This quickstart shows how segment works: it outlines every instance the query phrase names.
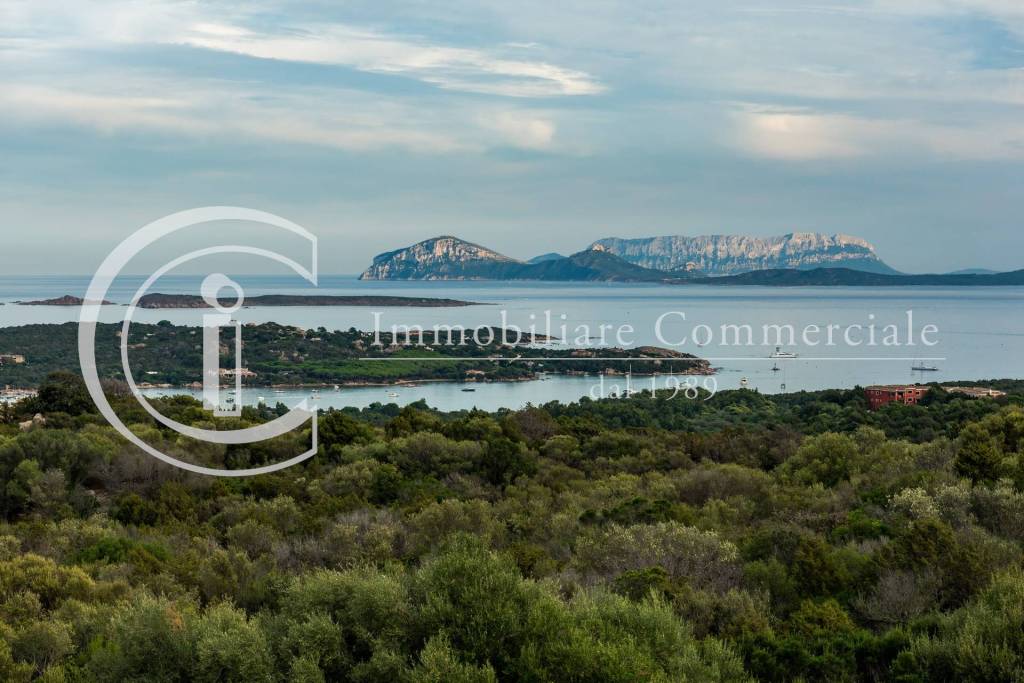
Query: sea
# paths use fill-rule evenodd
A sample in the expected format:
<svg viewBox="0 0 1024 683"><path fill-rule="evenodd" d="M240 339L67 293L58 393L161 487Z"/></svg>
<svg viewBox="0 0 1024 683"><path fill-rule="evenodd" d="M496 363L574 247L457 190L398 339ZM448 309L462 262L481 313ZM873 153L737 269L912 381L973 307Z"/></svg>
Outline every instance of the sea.
<svg viewBox="0 0 1024 683"><path fill-rule="evenodd" d="M627 398L650 388L670 388L676 400L698 400L695 385L713 391L746 387L766 394L883 384L1024 377L1024 287L849 287L789 288L654 284L455 281L361 281L350 275L321 276L317 289L293 277L270 275L235 276L247 296L276 293L434 297L476 302L475 306L426 308L345 306L337 307L241 307L231 315L241 323L270 321L307 328L382 330L443 326L518 328L555 338L551 345L595 348L661 346L707 358L716 371L707 377L652 375L650 363L624 361L614 375L547 376L526 382L420 383L414 386L325 387L314 393L309 389L247 388L237 400L246 404L311 401L323 408L423 401L441 410L512 408L588 398ZM78 321L78 307L24 306L15 302L85 294L88 276L0 277L0 327ZM207 309L133 310L127 306L145 278L121 276L111 290L100 317L103 322L121 322L129 313L133 322L200 324ZM171 275L161 278L150 291L198 295L201 276ZM190 393L183 388L146 389L147 394ZM23 352L31 359L31 350L0 349L0 353Z"/></svg>

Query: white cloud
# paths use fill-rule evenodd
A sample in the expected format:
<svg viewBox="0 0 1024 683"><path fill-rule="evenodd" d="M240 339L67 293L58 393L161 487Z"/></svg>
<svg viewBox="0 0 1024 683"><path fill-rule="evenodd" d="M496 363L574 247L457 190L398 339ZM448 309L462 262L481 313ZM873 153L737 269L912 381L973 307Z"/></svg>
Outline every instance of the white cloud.
<svg viewBox="0 0 1024 683"><path fill-rule="evenodd" d="M733 143L742 150L757 156L785 160L810 160L828 158L847 158L860 156L866 152L856 141L850 138L848 120L844 117L785 112L745 112L734 115L737 124Z"/></svg>
<svg viewBox="0 0 1024 683"><path fill-rule="evenodd" d="M216 125L190 113L191 102L171 97L113 95L44 86L9 84L0 90L0 104L10 118L20 117L25 122L45 120L72 121L108 133L127 128L154 128L194 133L211 133Z"/></svg>
<svg viewBox="0 0 1024 683"><path fill-rule="evenodd" d="M12 122L19 120L24 125L37 125L42 122L71 123L92 128L106 134L142 130L190 136L195 138L216 137L221 140L250 138L355 151L395 148L428 153L443 153L481 148L480 135L459 138L412 111L377 103L364 103L360 114L345 111L345 107L324 106L311 113L303 105L307 98L280 97L274 101L251 99L210 89L182 88L181 84L146 82L142 90L161 92L188 92L188 97L157 97L128 95L103 89L93 84L58 87L23 85L13 85L0 89L0 106Z"/></svg>
<svg viewBox="0 0 1024 683"><path fill-rule="evenodd" d="M220 2L174 2L167 0L104 0L70 5L49 0L4 0L0 5L0 44L19 38L22 48L47 51L78 47L135 44L178 44L266 59L343 66L370 73L403 75L450 90L518 97L541 97L595 95L607 89L590 74L537 59L533 53L526 60L520 55L534 52L533 47L508 43L479 48L456 47L423 37L389 33L337 22L315 22L277 25L273 31L261 31L251 27L258 22L259 10L273 9L268 5L249 5Z"/></svg>
<svg viewBox="0 0 1024 683"><path fill-rule="evenodd" d="M1024 160L1024 124L1008 121L954 126L904 119L877 119L804 110L774 110L770 108L747 106L734 113L730 141L733 146L750 155L789 161L803 161L924 154L932 157L963 160Z"/></svg>
<svg viewBox="0 0 1024 683"><path fill-rule="evenodd" d="M369 151L392 148L431 154L483 151L488 148L512 146L527 149L552 149L557 124L550 117L530 110L504 110L469 108L437 111L354 92L318 89L292 90L270 94L235 88L227 90L217 84L122 76L115 79L117 87L87 79L56 85L9 84L0 90L0 106L11 124L23 126L70 123L106 134L143 131L180 135L198 139L238 140L253 139L354 151Z"/></svg>
<svg viewBox="0 0 1024 683"><path fill-rule="evenodd" d="M547 149L552 145L556 129L555 124L550 120L541 118L530 112L505 112L489 113L481 117L481 125L497 132L510 144L514 146L529 149Z"/></svg>
<svg viewBox="0 0 1024 683"><path fill-rule="evenodd" d="M345 66L368 72L402 74L448 89L520 97L592 95L602 92L605 88L586 73L536 61L503 58L482 50L433 45L426 41L397 37L341 25L307 27L290 34L271 34L251 32L236 26L203 23L196 25L176 40L191 46L267 59Z"/></svg>

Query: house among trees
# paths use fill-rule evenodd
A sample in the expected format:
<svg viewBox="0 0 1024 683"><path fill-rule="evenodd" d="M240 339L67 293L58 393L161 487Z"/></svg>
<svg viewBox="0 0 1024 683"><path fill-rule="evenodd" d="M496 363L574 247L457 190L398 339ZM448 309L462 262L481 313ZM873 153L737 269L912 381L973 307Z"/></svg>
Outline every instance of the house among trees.
<svg viewBox="0 0 1024 683"><path fill-rule="evenodd" d="M245 367L243 367L236 370L232 368L219 368L219 375L222 377L230 377L239 376L243 378L249 378L256 377L257 373Z"/></svg>
<svg viewBox="0 0 1024 683"><path fill-rule="evenodd" d="M987 387L953 386L942 386L942 389L950 393L962 394L974 398L996 398L1006 396L1006 392Z"/></svg>
<svg viewBox="0 0 1024 683"><path fill-rule="evenodd" d="M916 404L929 390L930 386L913 384L915 385L873 385L865 388L865 396L871 410L876 410L889 403L896 402L908 405Z"/></svg>

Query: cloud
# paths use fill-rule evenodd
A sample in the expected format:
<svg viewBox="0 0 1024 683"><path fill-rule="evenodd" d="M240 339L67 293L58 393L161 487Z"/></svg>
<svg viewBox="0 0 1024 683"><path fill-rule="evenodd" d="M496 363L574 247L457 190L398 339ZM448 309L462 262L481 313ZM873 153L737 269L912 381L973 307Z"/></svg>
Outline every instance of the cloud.
<svg viewBox="0 0 1024 683"><path fill-rule="evenodd" d="M189 136L195 138L215 136L221 140L250 138L355 151L397 148L424 153L446 153L481 148L480 137L455 137L412 111L375 103L366 103L360 115L327 105L314 112L305 111L302 105L310 96L299 98L281 96L274 100L239 97L212 89L183 88L180 84L165 82L160 86L147 81L142 90L159 92L188 92L187 96L136 96L107 91L93 85L56 87L25 85L13 85L0 89L0 106L12 122L18 121L22 126L67 122L92 128L106 134L140 130Z"/></svg>
<svg viewBox="0 0 1024 683"><path fill-rule="evenodd" d="M41 51L92 46L176 44L279 61L341 66L375 74L399 74L449 90L515 97L547 97L597 95L607 88L586 72L536 59L536 44L495 41L491 47L462 47L420 36L391 33L352 24L317 20L281 25L272 3L248 5L229 2L174 2L167 0L97 0L80 6L46 0L6 0L0 4L0 44ZM276 18L269 22L262 12Z"/></svg>
<svg viewBox="0 0 1024 683"><path fill-rule="evenodd" d="M434 45L426 41L392 36L342 25L323 25L302 28L287 34L256 33L237 26L203 23L192 26L190 31L174 40L190 46L266 59L344 66L372 73L406 75L446 89L516 97L543 97L599 94L606 88L585 72L564 68L540 61L503 58L482 50Z"/></svg>
<svg viewBox="0 0 1024 683"><path fill-rule="evenodd" d="M1024 17L1024 8L1018 0L875 0L868 5L869 9L894 13L933 15L945 15L965 13L984 13L994 17L1010 19Z"/></svg>
<svg viewBox="0 0 1024 683"><path fill-rule="evenodd" d="M516 222L583 234L599 224L761 228L872 225L876 235L984 222L1008 237L992 252L1010 253L1020 207L1012 183L1024 168L1020 107L1024 102L1024 71L1017 63L1024 26L1024 4L1019 0L798 0L674 3L614 0L454 0L445 4L400 0L388 4L218 0L0 0L0 152L12 162L0 196L38 197L41 206L70 191L105 200L103 189L136 178L129 163L163 165L178 179L195 173L202 183L154 188L170 204L239 187L258 196L332 202L343 191L360 198L356 214L382 212L381 225L463 225L475 231ZM508 147L545 152L541 154L508 153Z"/></svg>
<svg viewBox="0 0 1024 683"><path fill-rule="evenodd" d="M919 155L956 160L1024 160L1024 125L1015 121L988 123L977 122L965 125L946 125L906 119L875 119L842 114L825 113L802 109L785 110L747 105L732 114L733 125L729 140L733 146L750 155L787 161L805 161Z"/></svg>
<svg viewBox="0 0 1024 683"><path fill-rule="evenodd" d="M799 161L832 158L847 158L861 156L866 151L849 136L849 120L845 117L786 112L744 112L733 115L736 122L734 145L752 155L775 159Z"/></svg>
<svg viewBox="0 0 1024 683"><path fill-rule="evenodd" d="M505 112L484 115L481 119L481 125L497 132L513 146L529 149L541 150L549 148L552 144L556 129L555 124L550 120L541 118L530 112Z"/></svg>
<svg viewBox="0 0 1024 683"><path fill-rule="evenodd" d="M42 120L69 120L108 133L130 127L154 128L194 133L211 133L215 128L214 124L190 113L191 102L171 97L113 95L42 86L9 84L0 90L0 104L11 118L20 117L23 123Z"/></svg>
<svg viewBox="0 0 1024 683"><path fill-rule="evenodd" d="M339 92L333 89L306 89L272 93L223 88L218 84L120 76L116 89L88 79L56 85L9 84L0 90L0 106L12 124L22 127L67 123L96 130L105 135L143 131L202 139L235 140L251 139L362 152L396 148L426 154L480 152L489 148L510 147L537 150L553 148L556 125L551 118L530 110L514 110L466 108L456 112L431 110L356 92ZM315 108L308 107L308 102L318 102Z"/></svg>

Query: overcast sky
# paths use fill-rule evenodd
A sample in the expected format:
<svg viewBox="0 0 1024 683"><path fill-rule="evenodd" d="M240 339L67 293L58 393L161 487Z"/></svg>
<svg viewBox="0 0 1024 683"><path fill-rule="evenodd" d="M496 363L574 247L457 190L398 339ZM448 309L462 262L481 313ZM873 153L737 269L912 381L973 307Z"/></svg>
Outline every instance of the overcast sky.
<svg viewBox="0 0 1024 683"><path fill-rule="evenodd" d="M319 234L322 272L357 272L377 253L439 234L454 234L517 257L580 250L599 237L668 234L842 232L865 237L894 268L916 272L973 267L1024 269L1024 3L1019 0L870 0L863 2L654 2L591 0L403 2L225 2L0 0L0 268L8 272L90 273L113 244L143 224L173 211L205 205L241 205L281 214Z"/></svg>

